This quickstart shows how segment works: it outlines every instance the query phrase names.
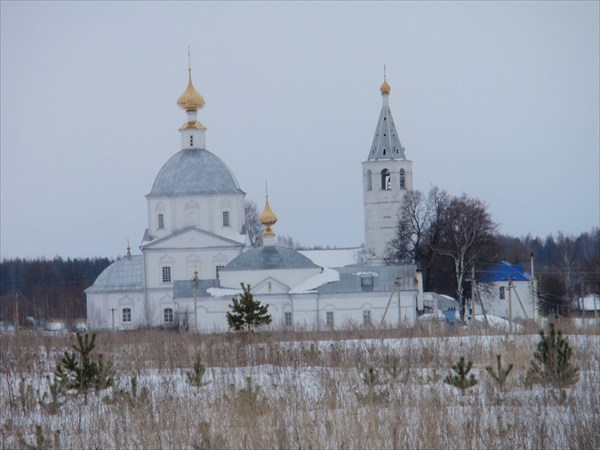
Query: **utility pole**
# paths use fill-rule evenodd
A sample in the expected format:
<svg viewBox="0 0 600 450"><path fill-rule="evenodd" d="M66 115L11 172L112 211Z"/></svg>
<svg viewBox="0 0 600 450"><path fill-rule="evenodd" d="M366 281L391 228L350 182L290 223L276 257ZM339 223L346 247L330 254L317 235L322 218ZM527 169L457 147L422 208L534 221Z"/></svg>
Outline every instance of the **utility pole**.
<svg viewBox="0 0 600 450"><path fill-rule="evenodd" d="M509 330L512 334L512 327L513 329L512 323L513 319L512 312L512 281L510 277L509 278L508 282L509 296L509 321L510 321L509 326Z"/></svg>
<svg viewBox="0 0 600 450"><path fill-rule="evenodd" d="M384 323L389 307L393 297L396 290L400 288L400 277L398 276L394 282L394 286L391 293L387 304L383 315L381 320L380 327L382 327ZM401 314L399 311L399 319Z"/></svg>
<svg viewBox="0 0 600 450"><path fill-rule="evenodd" d="M194 297L194 309L195 327L195 331L198 332L198 319L197 300L198 278L198 274L199 272L197 268L194 271L193 285Z"/></svg>
<svg viewBox="0 0 600 450"><path fill-rule="evenodd" d="M471 303L470 312L471 322L472 324L474 319L475 313L475 287L476 289L475 280L475 269L474 264L471 268L471 300L470 305Z"/></svg>
<svg viewBox="0 0 600 450"><path fill-rule="evenodd" d="M530 260L531 266L531 272L530 291L532 307L532 317L535 322L536 319L536 307L537 307L535 299L535 286L534 263L534 254L532 251Z"/></svg>
<svg viewBox="0 0 600 450"><path fill-rule="evenodd" d="M17 332L19 324L18 313L18 291L15 291L15 335Z"/></svg>

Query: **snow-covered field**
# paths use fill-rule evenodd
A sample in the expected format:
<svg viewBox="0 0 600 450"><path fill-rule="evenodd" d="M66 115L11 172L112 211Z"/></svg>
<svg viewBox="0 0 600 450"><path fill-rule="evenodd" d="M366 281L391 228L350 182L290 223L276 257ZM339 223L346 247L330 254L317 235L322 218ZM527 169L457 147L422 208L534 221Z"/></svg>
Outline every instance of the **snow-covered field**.
<svg viewBox="0 0 600 450"><path fill-rule="evenodd" d="M581 369L578 383L563 393L550 387L525 385L524 378L539 336L535 334L492 334L432 326L427 333L358 332L324 334L298 333L259 333L247 337L227 335L198 336L184 333L153 331L98 335L98 351L114 363L116 386L90 394L87 405L81 395L52 402L48 378L62 355L73 343L73 336L47 336L21 333L11 336L0 336L1 350L0 424L2 448L208 448L600 448L600 337L597 325L566 336L574 350L573 363ZM442 381L461 355L472 361L479 383L464 393ZM485 365L495 366L497 354L502 354L502 363L516 366L502 387L486 373ZM198 354L206 367L203 387L192 387L186 379ZM130 382L133 376L137 383L135 396ZM565 329L578 329L569 324Z"/></svg>

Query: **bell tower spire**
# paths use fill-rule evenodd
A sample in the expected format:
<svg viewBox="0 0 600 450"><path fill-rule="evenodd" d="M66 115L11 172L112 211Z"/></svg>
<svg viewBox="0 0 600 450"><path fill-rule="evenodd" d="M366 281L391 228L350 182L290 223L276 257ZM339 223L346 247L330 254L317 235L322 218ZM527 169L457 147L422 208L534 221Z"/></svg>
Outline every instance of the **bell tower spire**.
<svg viewBox="0 0 600 450"><path fill-rule="evenodd" d="M389 243L393 238L398 224L399 212L406 192L412 189L412 161L406 159L405 150L400 141L394 122L389 104L389 98L391 91L391 87L387 80L386 69L384 65L384 80L380 87L382 98L382 105L373 140L367 159L362 163L363 179L363 197L365 232L365 246L367 262L374 265L383 264Z"/></svg>

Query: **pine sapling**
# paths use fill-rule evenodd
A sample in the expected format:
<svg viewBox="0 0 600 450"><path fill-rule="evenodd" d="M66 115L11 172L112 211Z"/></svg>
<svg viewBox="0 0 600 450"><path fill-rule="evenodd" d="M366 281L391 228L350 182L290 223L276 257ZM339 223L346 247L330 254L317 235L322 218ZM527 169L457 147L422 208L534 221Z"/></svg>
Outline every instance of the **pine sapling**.
<svg viewBox="0 0 600 450"><path fill-rule="evenodd" d="M512 363L507 366L508 367L503 367L501 360L502 357L501 354L497 354L496 359L497 357L497 366L496 370L491 366L486 366L486 370L489 375L502 387L503 387L509 375L514 367Z"/></svg>
<svg viewBox="0 0 600 450"><path fill-rule="evenodd" d="M370 367L363 373L362 377L363 383L368 387L368 391L366 396L356 395L361 399L366 400L370 403L386 399L388 395L388 390L377 389L380 385L384 384L380 379L378 370L372 367Z"/></svg>
<svg viewBox="0 0 600 450"><path fill-rule="evenodd" d="M199 353L196 357L192 370L186 373L187 383L195 387L201 387L205 386L209 384L209 382L203 382L203 378L206 370L200 359Z"/></svg>
<svg viewBox="0 0 600 450"><path fill-rule="evenodd" d="M550 324L549 329L549 333L547 336L542 329L539 334L541 338L533 355L533 359L529 368L526 379L528 384L535 384L550 385L562 389L577 383L579 378L579 369L571 364L572 349L566 339L562 337L561 331L556 331L554 324Z"/></svg>
<svg viewBox="0 0 600 450"><path fill-rule="evenodd" d="M269 325L272 321L271 315L268 312L268 305L264 305L259 301L254 299L250 291L250 285L245 285L241 283L243 293L232 298L232 303L229 307L231 311L227 312L226 316L229 328L233 329L237 331L242 330L249 331L262 325Z"/></svg>
<svg viewBox="0 0 600 450"><path fill-rule="evenodd" d="M444 383L460 388L464 396L466 389L475 386L478 382L474 374L469 374L473 365L471 361L466 362L463 355L459 360L451 369L455 372L445 376Z"/></svg>
<svg viewBox="0 0 600 450"><path fill-rule="evenodd" d="M68 390L74 390L78 393L84 393L84 401L87 405L87 394L92 389L100 390L112 386L114 382L114 376L111 363L105 364L102 355L100 354L97 361L92 360L91 354L95 347L96 334L89 335L89 334L82 335L78 333L76 335L77 343L73 347L76 353L66 351L61 361L56 367L54 374L57 381Z"/></svg>

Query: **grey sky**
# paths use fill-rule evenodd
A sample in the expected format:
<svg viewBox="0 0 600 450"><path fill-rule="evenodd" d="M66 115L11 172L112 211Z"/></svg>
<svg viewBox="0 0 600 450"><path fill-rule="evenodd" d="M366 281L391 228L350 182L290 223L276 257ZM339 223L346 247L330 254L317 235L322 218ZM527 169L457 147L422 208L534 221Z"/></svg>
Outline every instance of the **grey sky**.
<svg viewBox="0 0 600 450"><path fill-rule="evenodd" d="M145 198L160 167L181 147L178 130L186 115L175 105L187 82L187 45L191 46L194 84L207 101L198 118L207 128L207 147L234 171L243 190L263 208L265 180L269 182L270 204L280 219L274 229L307 245L353 246L363 242L361 162L367 157L381 105L380 87L384 62L392 89L390 103L400 137L413 164L415 187L426 191L434 184L456 195L463 192L486 201L502 232L514 235L582 232L599 225L599 2L277 3L1 2L1 257L116 256L123 253L128 236L135 250L147 224Z"/></svg>

